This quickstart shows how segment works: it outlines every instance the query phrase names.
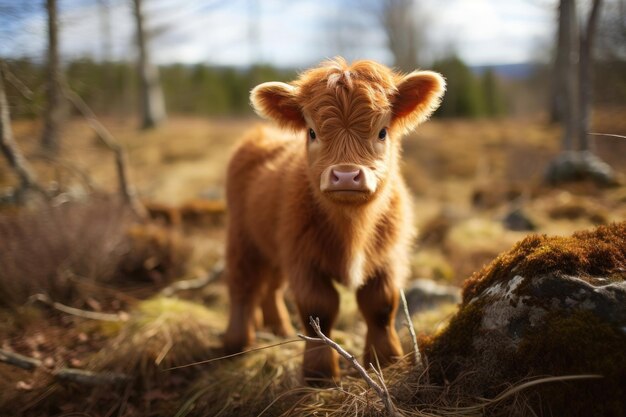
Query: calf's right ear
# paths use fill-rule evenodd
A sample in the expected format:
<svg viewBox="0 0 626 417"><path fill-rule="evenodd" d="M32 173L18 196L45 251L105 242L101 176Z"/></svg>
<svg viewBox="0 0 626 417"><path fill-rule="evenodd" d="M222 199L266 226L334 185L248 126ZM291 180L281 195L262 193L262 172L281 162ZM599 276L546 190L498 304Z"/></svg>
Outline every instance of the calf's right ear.
<svg viewBox="0 0 626 417"><path fill-rule="evenodd" d="M300 105L298 104L296 88L288 84L280 82L268 82L259 85L253 89L250 96L252 105L258 115L270 119L277 123L282 127L297 130L302 129L306 127L306 122L302 113Z"/></svg>

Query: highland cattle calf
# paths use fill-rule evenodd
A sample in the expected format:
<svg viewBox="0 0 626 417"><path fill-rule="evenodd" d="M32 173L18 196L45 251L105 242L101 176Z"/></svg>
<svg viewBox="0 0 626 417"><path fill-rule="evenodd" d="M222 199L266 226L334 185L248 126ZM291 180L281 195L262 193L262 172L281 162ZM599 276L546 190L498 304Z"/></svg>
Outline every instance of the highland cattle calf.
<svg viewBox="0 0 626 417"><path fill-rule="evenodd" d="M370 362L374 351L383 366L403 354L394 323L400 288L408 272L408 251L414 234L411 201L400 172L401 137L430 116L437 107L445 89L444 79L435 72L417 71L404 75L371 61L357 61L350 65L339 57L304 73L293 83L269 82L252 89L251 100L257 113L277 123L283 130L260 127L243 139L230 161L227 177L228 230L227 269L231 317L223 340L226 352L239 352L253 341L257 322L255 312L260 307L265 325L278 335L287 335L293 332L283 299L284 283L288 281L306 334L316 336L309 324L309 316L319 317L322 331L329 336L340 305L335 282L355 289L359 308L368 326L364 362ZM339 372L337 354L319 343L306 341L302 371L309 382L337 377Z"/></svg>

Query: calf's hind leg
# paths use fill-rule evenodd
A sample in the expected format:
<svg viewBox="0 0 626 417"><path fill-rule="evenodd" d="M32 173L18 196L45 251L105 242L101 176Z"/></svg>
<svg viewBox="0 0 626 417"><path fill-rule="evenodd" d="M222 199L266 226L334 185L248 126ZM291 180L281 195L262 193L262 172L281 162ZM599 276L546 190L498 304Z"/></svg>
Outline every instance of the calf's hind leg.
<svg viewBox="0 0 626 417"><path fill-rule="evenodd" d="M263 324L267 327L275 334L282 337L293 335L294 331L289 318L289 314L285 304L284 295L284 287L282 277L277 270L273 270L268 280L268 284L261 304L263 315Z"/></svg>
<svg viewBox="0 0 626 417"><path fill-rule="evenodd" d="M395 317L399 302L399 291L388 272L380 271L367 280L365 284L357 290L357 302L368 326L364 358L366 364L374 362L374 351L381 365L386 365L394 361L403 355L401 344L395 328Z"/></svg>

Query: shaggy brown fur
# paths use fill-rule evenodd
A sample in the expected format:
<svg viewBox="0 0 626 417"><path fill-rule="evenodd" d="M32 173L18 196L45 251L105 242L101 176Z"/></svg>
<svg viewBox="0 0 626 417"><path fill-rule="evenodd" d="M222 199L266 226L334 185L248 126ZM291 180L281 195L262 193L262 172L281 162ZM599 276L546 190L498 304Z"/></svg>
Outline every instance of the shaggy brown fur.
<svg viewBox="0 0 626 417"><path fill-rule="evenodd" d="M230 162L227 178L227 200L229 211L227 262L230 302L230 320L224 341L227 352L240 351L254 340L255 310L261 306L264 324L281 336L293 333L283 299L283 282L288 280L307 334L315 336L307 324L309 316L319 317L323 333L329 335L337 314L340 300L333 281L356 288L358 305L368 325L365 359L368 363L374 351L383 365L403 354L393 321L398 304L398 289L407 275L407 253L413 234L412 210L409 196L399 170L401 136L427 118L438 105L445 85L441 75L425 71L402 75L372 61L359 61L349 65L340 57L304 73L293 83L265 83L252 90L251 99L257 113L296 133L290 134L260 126L243 139ZM307 342L304 355L304 376L308 381L338 377L338 364L335 352L314 342ZM332 189L340 177L354 175L354 189Z"/></svg>

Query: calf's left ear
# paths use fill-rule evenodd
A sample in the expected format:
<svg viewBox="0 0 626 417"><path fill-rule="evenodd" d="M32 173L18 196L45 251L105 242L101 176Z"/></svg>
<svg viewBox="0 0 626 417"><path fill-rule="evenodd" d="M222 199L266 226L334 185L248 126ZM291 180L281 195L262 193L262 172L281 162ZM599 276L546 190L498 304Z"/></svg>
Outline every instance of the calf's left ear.
<svg viewBox="0 0 626 417"><path fill-rule="evenodd" d="M392 126L397 126L404 132L408 132L427 119L439 106L442 97L445 91L445 80L440 74L430 71L415 71L403 77L397 85L397 92L392 99L392 107L393 111L392 122Z"/></svg>
<svg viewBox="0 0 626 417"><path fill-rule="evenodd" d="M260 116L273 120L282 127L297 130L302 129L306 127L306 122L297 99L297 93L296 88L289 84L278 82L268 82L259 85L252 90L250 96L251 102L255 110Z"/></svg>

